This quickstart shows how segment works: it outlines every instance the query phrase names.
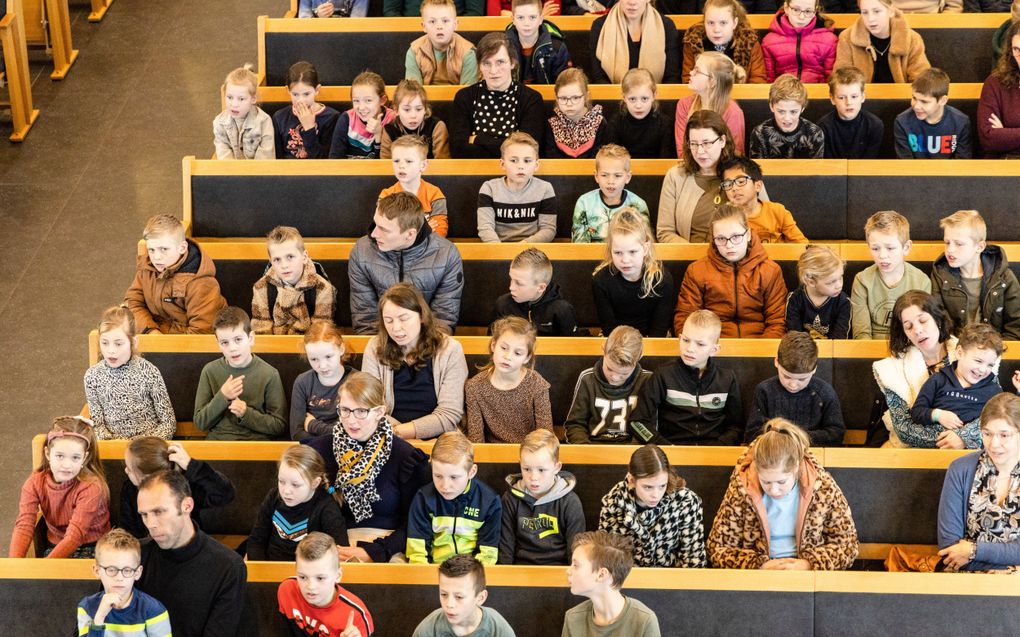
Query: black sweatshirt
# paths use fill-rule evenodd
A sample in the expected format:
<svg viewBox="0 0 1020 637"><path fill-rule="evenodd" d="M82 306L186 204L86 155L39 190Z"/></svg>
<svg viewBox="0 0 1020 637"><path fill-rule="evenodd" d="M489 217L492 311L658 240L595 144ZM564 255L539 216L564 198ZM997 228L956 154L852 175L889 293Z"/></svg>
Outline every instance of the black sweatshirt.
<svg viewBox="0 0 1020 637"><path fill-rule="evenodd" d="M494 320L508 316L521 317L535 325L538 336L579 336L579 328L575 310L569 302L561 297L559 285L550 282L543 295L536 301L529 303L517 303L508 292L496 300Z"/></svg>
<svg viewBox="0 0 1020 637"><path fill-rule="evenodd" d="M788 296L786 312L786 330L806 332L816 339L849 339L851 312L850 298L844 293L827 299L820 307L816 307L809 298L804 287L800 286Z"/></svg>
<svg viewBox="0 0 1020 637"><path fill-rule="evenodd" d="M235 488L227 477L202 460L191 459L184 474L191 489L194 507L190 515L198 528L203 526L202 513L204 509L226 506L235 499ZM149 533L138 512L137 505L138 489L129 479L125 479L121 491L121 499L118 525L139 539L148 537Z"/></svg>
<svg viewBox="0 0 1020 637"><path fill-rule="evenodd" d="M648 297L641 298L643 279L632 282L628 281L611 265L600 269L592 278L592 288L603 336L608 336L613 329L620 325L626 325L636 328L646 337L665 337L672 326L676 294L671 274L667 270L662 270L663 278L659 284Z"/></svg>
<svg viewBox="0 0 1020 637"><path fill-rule="evenodd" d="M611 118L604 143L618 144L626 148L633 159L653 159L657 158L670 159L676 158L674 123L658 110L654 110L642 119L636 119L626 112L617 113L615 117Z"/></svg>
<svg viewBox="0 0 1020 637"><path fill-rule="evenodd" d="M841 119L835 109L820 118L817 123L824 133L825 141L824 157L828 159L879 159L884 133L884 124L880 118L869 111L861 110L855 118L849 121Z"/></svg>
<svg viewBox="0 0 1020 637"><path fill-rule="evenodd" d="M596 443L605 444L633 444L631 432L627 425L629 417L637 402L642 385L651 377L652 371L644 370L638 363L628 379L619 386L610 385L603 372L603 359L599 358L593 367L582 371L576 382L572 400L565 423L567 443L582 444Z"/></svg>
<svg viewBox="0 0 1020 637"><path fill-rule="evenodd" d="M247 542L247 555L249 560L291 561L295 559L297 543L309 533L319 531L331 536L339 546L348 545L347 529L340 506L335 499L320 486L309 501L290 507L281 499L277 488L272 488L262 503L257 518Z"/></svg>
<svg viewBox="0 0 1020 637"><path fill-rule="evenodd" d="M773 418L782 417L801 427L810 436L811 446L841 446L846 429L838 397L832 386L824 380L813 377L805 387L796 393L791 393L782 386L777 376L762 382L756 387L752 411L747 426L744 442L749 442L758 436L765 422Z"/></svg>
<svg viewBox="0 0 1020 637"><path fill-rule="evenodd" d="M570 472L560 472L549 492L537 500L527 492L522 482L522 473L512 474L506 478L508 488L502 497L502 527L500 539L498 564L564 565L570 563L571 547L575 536L585 531L585 519L581 502L574 490L576 478Z"/></svg>

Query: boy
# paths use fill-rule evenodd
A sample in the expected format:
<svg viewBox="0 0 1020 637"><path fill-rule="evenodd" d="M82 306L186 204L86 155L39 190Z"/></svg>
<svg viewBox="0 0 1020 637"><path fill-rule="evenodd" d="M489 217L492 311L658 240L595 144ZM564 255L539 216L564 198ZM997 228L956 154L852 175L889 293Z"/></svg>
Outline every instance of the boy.
<svg viewBox="0 0 1020 637"><path fill-rule="evenodd" d="M539 144L527 133L516 131L501 143L501 156L500 165L507 176L489 180L483 183L479 192L477 216L478 234L483 242L517 242L539 243L552 242L556 235L556 197L552 186L549 182L533 177L539 165Z"/></svg>
<svg viewBox="0 0 1020 637"><path fill-rule="evenodd" d="M865 225L865 237L875 264L866 268L855 276L851 294L851 323L854 339L867 339L884 340L888 338L892 315L892 309L897 299L905 292L916 289L931 292L931 280L921 271L904 260L913 246L909 236L909 223L907 219L895 211L880 211L870 216Z"/></svg>
<svg viewBox="0 0 1020 637"><path fill-rule="evenodd" d="M754 231L762 243L808 243L789 210L779 202L763 201L760 196L764 186L763 175L760 165L753 160L736 154L733 158L721 160L717 166L717 174L721 181L720 188L730 203L742 209L745 213L750 229Z"/></svg>
<svg viewBox="0 0 1020 637"><path fill-rule="evenodd" d="M933 67L922 72L912 84L911 107L897 116L894 125L894 134L896 157L903 159L950 159L955 158L968 159L973 156L969 118L956 108L947 105L950 79L944 71Z"/></svg>
<svg viewBox="0 0 1020 637"><path fill-rule="evenodd" d="M979 417L988 400L1002 392L996 373L1004 347L1001 337L989 324L977 323L966 326L960 334L956 350L957 360L929 377L920 390L910 410L911 420L922 427L941 430L934 444L939 448L981 448Z"/></svg>
<svg viewBox="0 0 1020 637"><path fill-rule="evenodd" d="M422 137L415 135L403 135L391 143L391 158L397 183L381 192L379 196L380 200L390 194L403 191L415 195L421 202L426 220L433 231L440 236L446 237L448 232L447 200L439 188L423 180L422 175L428 166L428 146Z"/></svg>
<svg viewBox="0 0 1020 637"><path fill-rule="evenodd" d="M499 564L565 565L569 563L569 555L574 537L585 530L585 519L581 502L574 490L577 481L573 474L561 471L563 465L559 460L559 441L551 431L539 429L526 435L520 447L520 473L508 475L506 481L509 487L502 497L502 527L499 550Z"/></svg>
<svg viewBox="0 0 1020 637"><path fill-rule="evenodd" d="M770 89L768 104L774 118L758 125L752 130L748 156L757 159L823 158L824 150L824 135L820 128L801 116L808 102L807 90L797 77L791 74L784 74L777 77Z"/></svg>
<svg viewBox="0 0 1020 637"><path fill-rule="evenodd" d="M712 357L720 351L721 321L710 310L697 310L689 315L683 325L679 339L680 355L677 360L660 366L643 386L637 405L631 415L630 425L636 438L642 443L697 445L738 445L745 427L738 382L733 371L720 368Z"/></svg>
<svg viewBox="0 0 1020 637"><path fill-rule="evenodd" d="M529 248L516 255L509 267L510 282L509 293L500 296L496 301L493 321L506 316L518 316L533 323L539 336L572 336L580 334L575 311L571 303L561 297L559 285L551 282L554 267L545 253L536 248Z"/></svg>
<svg viewBox="0 0 1020 637"><path fill-rule="evenodd" d="M817 123L824 136L824 157L839 159L877 159L880 155L884 132L884 124L878 116L862 108L865 101L865 74L859 69L852 66L845 66L834 70L828 81L830 101L836 109L821 117Z"/></svg>
<svg viewBox="0 0 1020 637"><path fill-rule="evenodd" d="M786 333L780 342L775 360L778 375L762 382L756 387L753 406L744 441L748 443L757 437L765 422L773 418L785 418L801 427L809 435L812 447L842 446L845 429L840 402L832 386L824 380L816 378L818 349L814 339L806 332L795 331Z"/></svg>
<svg viewBox="0 0 1020 637"><path fill-rule="evenodd" d="M572 66L570 55L563 35L556 25L543 18L543 0L513 0L511 7L512 11L512 22L506 29L509 38L518 54L519 79L526 84L555 84L557 78L562 71Z"/></svg>
<svg viewBox="0 0 1020 637"><path fill-rule="evenodd" d="M213 262L197 243L185 238L184 227L178 219L169 215L155 215L148 220L143 231L147 254L138 256L135 277L125 296L125 303L135 317L136 328L139 333L175 334L182 333L204 334L211 333L214 317L226 304L215 276L216 269Z"/></svg>
<svg viewBox="0 0 1020 637"><path fill-rule="evenodd" d="M279 585L277 596L281 630L292 637L306 637L311 634L318 635L336 635L340 637L369 637L374 632L374 623L370 613L362 600L342 587L340 583L342 576L336 545L332 537L322 532L310 532L298 544L295 557L296 575L286 579Z"/></svg>
<svg viewBox="0 0 1020 637"><path fill-rule="evenodd" d="M495 564L498 557L501 516L500 498L490 487L475 479L478 466L474 463L472 444L461 431L451 431L441 435L434 444L431 456L433 483L422 487L414 497L408 515L406 556L410 563L441 563L456 553L476 556L484 564Z"/></svg>
<svg viewBox="0 0 1020 637"><path fill-rule="evenodd" d="M439 594L441 606L421 621L411 637L450 637L456 635L476 635L480 637L515 637L514 631L506 621L496 610L482 606L487 598L484 566L476 558L466 555L454 555L439 566Z"/></svg>
<svg viewBox="0 0 1020 637"><path fill-rule="evenodd" d="M194 412L194 423L200 430L208 432L207 440L269 440L285 431L287 420L287 405L283 387L278 371L252 352L255 339L248 316L239 308L230 305L218 314L213 326L223 357L208 363L203 367L196 394Z"/></svg>
<svg viewBox="0 0 1020 637"><path fill-rule="evenodd" d="M647 218L649 214L646 202L641 198L624 187L631 181L630 153L624 147L614 144L608 144L601 147L596 154L594 175L599 188L591 191L578 198L574 208L572 230L572 242L577 243L588 243L605 242L607 234L609 222L616 213L630 205Z"/></svg>
<svg viewBox="0 0 1020 637"><path fill-rule="evenodd" d="M336 290L325 276L321 266L309 258L302 237L296 228L285 226L277 226L265 238L270 261L270 266L267 271L253 286L252 312L252 324L255 334L305 334L313 320L333 320Z"/></svg>
<svg viewBox="0 0 1020 637"><path fill-rule="evenodd" d="M984 322L991 325L1008 340L1020 340L1020 285L1010 268L1004 251L998 246L986 244L986 225L978 210L960 210L940 220L940 226L944 232L945 253L935 260L931 277L932 293L940 296L957 332L970 323Z"/></svg>
<svg viewBox="0 0 1020 637"><path fill-rule="evenodd" d="M620 590L633 565L632 544L629 538L603 531L581 533L575 540L571 564L567 571L571 594L587 597L586 600L565 613L562 637L659 637L661 633L655 613L639 600L623 595Z"/></svg>
<svg viewBox="0 0 1020 637"><path fill-rule="evenodd" d="M171 636L171 627L168 613L162 603L140 590L134 590L134 584L142 575L140 542L123 529L114 528L96 542L93 572L102 582L103 591L85 597L79 602L77 612L78 636L101 637L105 635L126 635L125 628L130 626L133 631L129 634L151 637Z"/></svg>
<svg viewBox="0 0 1020 637"><path fill-rule="evenodd" d="M420 13L425 34L412 42L405 56L405 79L416 79L423 85L469 85L478 81L478 70L474 44L456 33L458 26L457 11L453 0L423 0L420 4ZM403 15L418 15L417 7L413 12ZM384 15L402 15L395 12ZM386 0L387 7L392 0Z"/></svg>
<svg viewBox="0 0 1020 637"><path fill-rule="evenodd" d="M632 444L633 440L626 423L637 402L642 385L652 376L652 371L642 369L640 362L643 352L642 336L636 328L622 325L615 328L609 335L604 345L604 356L597 361L592 368L582 371L576 383L570 408L565 423L566 442L576 444L587 444L591 443Z"/></svg>

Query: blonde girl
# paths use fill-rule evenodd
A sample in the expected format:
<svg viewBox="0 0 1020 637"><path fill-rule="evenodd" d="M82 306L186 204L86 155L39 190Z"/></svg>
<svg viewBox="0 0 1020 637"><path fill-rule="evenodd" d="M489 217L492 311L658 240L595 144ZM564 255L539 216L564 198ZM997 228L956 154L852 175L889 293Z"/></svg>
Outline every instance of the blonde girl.
<svg viewBox="0 0 1020 637"><path fill-rule="evenodd" d="M738 460L709 535L707 545L710 562L717 568L780 570L841 570L849 568L858 554L858 537L848 504L838 485L809 450L809 438L803 430L785 419L777 418L765 423L762 433Z"/></svg>
<svg viewBox="0 0 1020 637"><path fill-rule="evenodd" d="M606 136L606 143L617 144L626 148L633 159L671 158L675 155L674 138L670 132L671 124L666 116L661 113L657 100L657 84L652 75L646 70L638 68L628 71L621 82L622 99L619 111L609 125Z"/></svg>
<svg viewBox="0 0 1020 637"><path fill-rule="evenodd" d="M336 159L352 158L357 159L379 159L381 143L384 127L395 119L396 113L388 107L384 80L377 73L366 71L358 75L352 82L351 89L352 108L340 114L334 132L329 157Z"/></svg>
<svg viewBox="0 0 1020 637"><path fill-rule="evenodd" d="M465 396L467 412L467 433L470 440L476 443L487 442L519 444L528 433L537 429L553 430L548 382L533 368L537 333L531 322L519 317L504 317L494 322L489 346L491 357L489 363L465 384Z"/></svg>
<svg viewBox="0 0 1020 637"><path fill-rule="evenodd" d="M310 368L295 378L290 404L290 431L292 440L302 440L310 437L331 434L338 421L338 392L343 383L355 369L346 363L347 348L340 331L332 321L314 321L303 337L302 349Z"/></svg>
<svg viewBox="0 0 1020 637"><path fill-rule="evenodd" d="M406 135L415 135L421 137L428 146L427 159L450 159L449 146L449 136L446 124L433 115L427 94L421 83L413 79L405 79L398 84L394 94L395 116L389 123L384 125L381 139L380 158L391 159L391 145L394 140Z"/></svg>
<svg viewBox="0 0 1020 637"><path fill-rule="evenodd" d="M806 331L815 339L849 339L851 312L850 300L843 290L844 262L829 246L811 244L807 246L798 260L798 273L801 284L788 298L786 313L786 326L788 331Z"/></svg>
<svg viewBox="0 0 1020 637"><path fill-rule="evenodd" d="M688 487L670 464L664 452L655 444L648 444L636 450L630 458L626 478L615 485L601 500L602 505L598 529L629 537L633 540L635 566L658 567L704 568L708 566L704 541L702 499Z"/></svg>
<svg viewBox="0 0 1020 637"><path fill-rule="evenodd" d="M95 542L110 529L109 514L109 491L98 454L97 441L92 427L85 418L64 416L55 419L44 444L42 462L22 486L18 512L10 544L9 557L25 558L33 537L40 512L46 526L46 547L36 546L36 555L53 558L94 558Z"/></svg>
<svg viewBox="0 0 1020 637"><path fill-rule="evenodd" d="M682 79L685 83L690 80L697 57L706 51L706 44L711 45L711 49L723 53L746 71L746 81L750 83L766 83L766 72L762 48L756 33L750 26L744 5L737 0L705 0L703 12L703 21L692 26L687 30L683 39L683 56Z"/></svg>
<svg viewBox="0 0 1020 637"><path fill-rule="evenodd" d="M931 66L926 56L924 43L920 35L908 26L903 14L896 8L891 0L859 0L860 18L849 28L841 32L838 39L835 67L853 66L864 72L866 83L911 83L925 70Z"/></svg>
<svg viewBox="0 0 1020 637"><path fill-rule="evenodd" d="M743 111L730 96L734 82L741 83L745 78L745 71L724 54L712 51L699 55L691 72L688 86L694 93L677 102L674 132L678 158L683 159L683 148L686 141L686 126L691 113L701 110L710 110L721 116L729 128L736 151L742 154L744 150L745 124Z"/></svg>
<svg viewBox="0 0 1020 637"><path fill-rule="evenodd" d="M276 157L286 159L320 159L330 157L330 145L339 115L338 111L316 101L321 87L315 67L310 62L300 61L289 67L287 85L292 104L277 111L272 116L275 133Z"/></svg>
<svg viewBox="0 0 1020 637"><path fill-rule="evenodd" d="M346 546L348 542L346 525L340 506L327 490L329 484L322 456L314 449L305 445L293 445L285 451L279 463L277 486L270 490L263 502L246 545L247 560L294 561L298 542L311 532L321 532L331 536L338 545Z"/></svg>
<svg viewBox="0 0 1020 637"><path fill-rule="evenodd" d="M665 337L669 331L675 298L675 290L672 276L655 257L654 237L647 219L631 206L616 214L609 223L605 257L593 272L592 287L602 332L607 335L620 325L629 325L639 330L643 336Z"/></svg>
<svg viewBox="0 0 1020 637"><path fill-rule="evenodd" d="M257 106L257 88L258 80L249 63L243 67L235 69L228 74L221 89L226 107L213 121L214 143L217 159L272 159L276 157L274 142L273 124L270 116Z"/></svg>
<svg viewBox="0 0 1020 637"><path fill-rule="evenodd" d="M544 157L551 158L593 158L601 145L605 134L606 124L601 105L592 106L587 77L582 69L570 68L560 73L555 84L556 103L553 116L546 121Z"/></svg>
<svg viewBox="0 0 1020 637"><path fill-rule="evenodd" d="M176 417L161 372L153 364L141 357L137 350L137 338L133 313L126 307L119 306L107 309L103 314L99 326L99 348L103 359L89 368L84 375L85 396L96 437L101 440L134 438L141 436L154 436L165 439L171 439L176 431Z"/></svg>

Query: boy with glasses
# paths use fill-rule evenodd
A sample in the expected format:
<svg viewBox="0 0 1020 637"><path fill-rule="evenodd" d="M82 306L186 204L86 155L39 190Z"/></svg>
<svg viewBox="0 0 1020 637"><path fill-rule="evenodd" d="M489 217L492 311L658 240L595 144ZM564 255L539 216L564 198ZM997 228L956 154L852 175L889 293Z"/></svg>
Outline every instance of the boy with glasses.
<svg viewBox="0 0 1020 637"><path fill-rule="evenodd" d="M744 211L750 228L758 237L762 243L808 243L789 210L779 203L760 199L764 185L762 171L759 164L752 160L742 156L721 160L717 167L721 190L728 202Z"/></svg>

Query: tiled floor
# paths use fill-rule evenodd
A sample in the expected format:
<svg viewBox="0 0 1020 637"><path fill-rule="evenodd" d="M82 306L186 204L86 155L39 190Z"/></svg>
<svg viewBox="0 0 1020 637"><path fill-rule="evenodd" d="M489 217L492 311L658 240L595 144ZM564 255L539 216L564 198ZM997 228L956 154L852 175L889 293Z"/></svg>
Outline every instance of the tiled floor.
<svg viewBox="0 0 1020 637"><path fill-rule="evenodd" d="M6 142L10 124L0 126L0 334L6 364L0 375L0 550L5 556L21 485L30 470L30 436L45 431L54 416L78 412L84 400L81 379L87 363L87 335L104 308L119 302L132 277L136 242L145 219L156 212L181 213L181 156L212 154L211 121L219 108L219 87L228 70L247 62L256 63L256 16L281 16L288 4L286 0L175 0L171 2L116 0L102 23L90 25L83 0L71 1L73 40L81 55L64 82L51 82L44 56L32 55L33 98L42 115L24 143L17 145Z"/></svg>

